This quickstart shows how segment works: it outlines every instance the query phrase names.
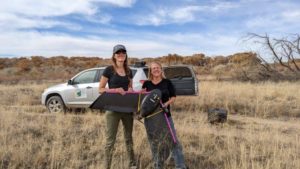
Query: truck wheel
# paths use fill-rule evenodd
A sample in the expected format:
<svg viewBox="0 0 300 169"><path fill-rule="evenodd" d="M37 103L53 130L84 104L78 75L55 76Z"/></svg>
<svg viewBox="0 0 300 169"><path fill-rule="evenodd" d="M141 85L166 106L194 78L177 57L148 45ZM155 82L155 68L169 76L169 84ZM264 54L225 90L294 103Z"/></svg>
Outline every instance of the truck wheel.
<svg viewBox="0 0 300 169"><path fill-rule="evenodd" d="M52 113L57 113L64 112L64 113L66 112L66 108L63 101L60 96L51 96L47 101L46 106L49 112Z"/></svg>

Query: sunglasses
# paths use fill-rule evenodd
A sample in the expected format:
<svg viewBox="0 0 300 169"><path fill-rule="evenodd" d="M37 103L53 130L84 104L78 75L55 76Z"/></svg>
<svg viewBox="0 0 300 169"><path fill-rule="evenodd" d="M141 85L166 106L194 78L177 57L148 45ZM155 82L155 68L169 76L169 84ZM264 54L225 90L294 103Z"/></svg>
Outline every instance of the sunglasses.
<svg viewBox="0 0 300 169"><path fill-rule="evenodd" d="M120 50L115 53L117 54L122 54L120 53L125 54L126 54L126 51L124 50Z"/></svg>

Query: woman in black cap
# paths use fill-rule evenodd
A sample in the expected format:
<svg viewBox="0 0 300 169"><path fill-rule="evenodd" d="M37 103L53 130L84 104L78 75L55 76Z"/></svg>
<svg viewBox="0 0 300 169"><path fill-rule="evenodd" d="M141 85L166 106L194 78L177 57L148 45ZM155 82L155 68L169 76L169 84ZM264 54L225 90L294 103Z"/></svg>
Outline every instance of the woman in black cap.
<svg viewBox="0 0 300 169"><path fill-rule="evenodd" d="M128 58L125 46L121 45L117 45L113 47L113 52L112 59L113 65L107 67L104 71L100 80L99 89L99 93L108 92L116 92L124 95L126 91L132 91L132 73L128 65ZM105 157L105 167L108 169L111 167L112 156L115 142L118 129L119 121L121 120L123 124L124 130L124 134L126 145L127 152L129 159L129 168L136 168L136 163L134 158L133 141L132 137L133 125L133 113L124 113L120 112L106 111L106 134ZM105 88L107 82L109 88Z"/></svg>

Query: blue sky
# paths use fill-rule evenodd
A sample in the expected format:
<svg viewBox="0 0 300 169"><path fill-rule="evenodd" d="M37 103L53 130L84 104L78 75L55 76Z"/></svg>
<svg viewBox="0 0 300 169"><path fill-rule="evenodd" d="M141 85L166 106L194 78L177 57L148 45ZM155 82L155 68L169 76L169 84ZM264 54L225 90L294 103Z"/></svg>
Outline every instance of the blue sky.
<svg viewBox="0 0 300 169"><path fill-rule="evenodd" d="M245 43L241 40L247 33L268 34L275 37L280 37L298 33L300 29L300 2L296 0L251 0L229 1L213 0L209 1L183 0L117 0L113 1L105 0L2 0L0 6L0 57L28 56L37 55L49 57L58 55L71 56L90 56L111 57L114 44L124 44L128 50L128 54L132 57L156 57L166 55L170 53L176 53L184 56L202 52L207 56L226 55L247 51L257 51L255 44Z"/></svg>

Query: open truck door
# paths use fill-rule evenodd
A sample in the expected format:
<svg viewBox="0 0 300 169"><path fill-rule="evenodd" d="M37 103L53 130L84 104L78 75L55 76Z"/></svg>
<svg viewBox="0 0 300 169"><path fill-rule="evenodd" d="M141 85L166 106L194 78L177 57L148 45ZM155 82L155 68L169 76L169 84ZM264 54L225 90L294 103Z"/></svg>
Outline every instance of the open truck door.
<svg viewBox="0 0 300 169"><path fill-rule="evenodd" d="M174 86L176 91L176 95L197 95L199 94L198 87L198 80L191 66L181 65L183 66L180 65L176 66L172 66L164 67L164 71L166 78L170 79L172 82Z"/></svg>

